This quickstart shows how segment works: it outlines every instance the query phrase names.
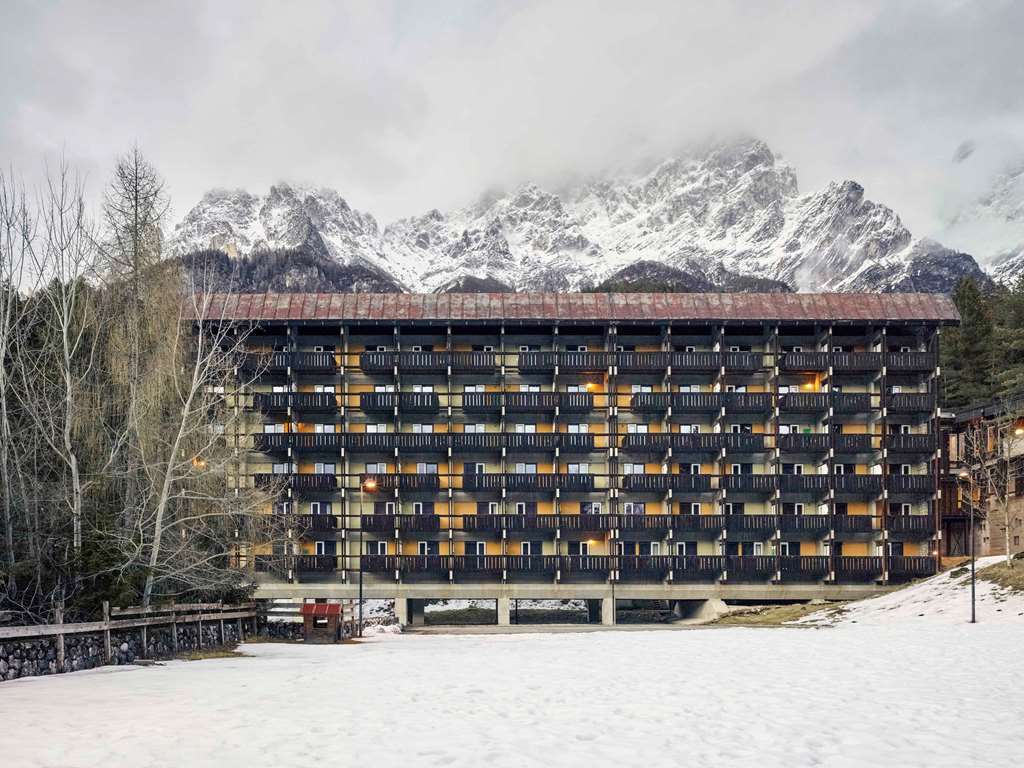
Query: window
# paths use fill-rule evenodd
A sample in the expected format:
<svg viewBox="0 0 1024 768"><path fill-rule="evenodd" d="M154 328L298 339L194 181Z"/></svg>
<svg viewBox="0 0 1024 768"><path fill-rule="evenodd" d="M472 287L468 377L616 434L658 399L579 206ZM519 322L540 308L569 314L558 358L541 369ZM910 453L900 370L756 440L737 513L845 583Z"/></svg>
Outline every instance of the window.
<svg viewBox="0 0 1024 768"><path fill-rule="evenodd" d="M433 424L428 424L414 423L412 426L413 433L418 434L429 434L433 432Z"/></svg>
<svg viewBox="0 0 1024 768"><path fill-rule="evenodd" d="M899 434L911 434L911 424L900 424L898 426ZM894 425L895 428L898 425Z"/></svg>
<svg viewBox="0 0 1024 768"><path fill-rule="evenodd" d="M520 554L525 556L538 555L542 554L542 542L537 542L524 541L520 543Z"/></svg>
<svg viewBox="0 0 1024 768"><path fill-rule="evenodd" d="M746 385L727 384L725 388L725 392L746 393Z"/></svg>
<svg viewBox="0 0 1024 768"><path fill-rule="evenodd" d="M741 464L730 464L730 475L739 475L743 474L743 468Z"/></svg>
<svg viewBox="0 0 1024 768"><path fill-rule="evenodd" d="M464 474L483 474L486 470L485 464L481 462L466 462L463 466L463 470Z"/></svg>
<svg viewBox="0 0 1024 768"><path fill-rule="evenodd" d="M623 509L624 514L644 514L646 509L645 502L624 502Z"/></svg>
<svg viewBox="0 0 1024 768"><path fill-rule="evenodd" d="M485 424L479 423L473 424L465 424L462 430L466 433L485 433Z"/></svg>
<svg viewBox="0 0 1024 768"><path fill-rule="evenodd" d="M332 463L316 462L314 465L314 474L323 474L334 475L336 471L336 464Z"/></svg>
<svg viewBox="0 0 1024 768"><path fill-rule="evenodd" d="M627 433L632 434L648 434L648 424L627 423Z"/></svg>
<svg viewBox="0 0 1024 768"><path fill-rule="evenodd" d="M601 514L603 507L602 502L596 501L594 502L581 502L580 509L581 514Z"/></svg>
<svg viewBox="0 0 1024 768"><path fill-rule="evenodd" d="M417 544L417 553L420 555L438 555L440 549L438 541L419 541Z"/></svg>
<svg viewBox="0 0 1024 768"><path fill-rule="evenodd" d="M804 512L804 503L786 503L785 501L782 505L782 511L784 515L802 515Z"/></svg>
<svg viewBox="0 0 1024 768"><path fill-rule="evenodd" d="M486 543L483 541L467 541L465 544L465 555L473 555L480 556L486 554Z"/></svg>
<svg viewBox="0 0 1024 768"><path fill-rule="evenodd" d="M382 434L387 432L387 424L380 424L375 423L371 424L366 424L366 432L370 434Z"/></svg>
<svg viewBox="0 0 1024 768"><path fill-rule="evenodd" d="M698 463L691 463L689 466L689 474L694 475L701 475L701 465Z"/></svg>
<svg viewBox="0 0 1024 768"><path fill-rule="evenodd" d="M679 426L679 434L700 434L700 426L696 424L683 424Z"/></svg>
<svg viewBox="0 0 1024 768"><path fill-rule="evenodd" d="M696 347L693 345L685 345L684 348L684 352L688 353L692 353L696 351Z"/></svg>
<svg viewBox="0 0 1024 768"><path fill-rule="evenodd" d="M366 541L366 555L387 555L387 541Z"/></svg>
<svg viewBox="0 0 1024 768"><path fill-rule="evenodd" d="M376 474L383 474L387 473L387 464L383 462L376 463L369 463L365 464L365 474L371 475Z"/></svg>
<svg viewBox="0 0 1024 768"><path fill-rule="evenodd" d="M902 393L902 385L890 385L889 390L890 394L898 394Z"/></svg>
<svg viewBox="0 0 1024 768"><path fill-rule="evenodd" d="M278 424L263 424L263 434L275 434L284 433L286 430L286 425L282 423Z"/></svg>
<svg viewBox="0 0 1024 768"><path fill-rule="evenodd" d="M487 503L487 510L489 514L498 514L499 508L499 503L492 501Z"/></svg>
<svg viewBox="0 0 1024 768"><path fill-rule="evenodd" d="M366 347L367 351L376 352L383 352L387 351L387 345L370 345Z"/></svg>
<svg viewBox="0 0 1024 768"><path fill-rule="evenodd" d="M288 385L272 385L272 393L285 393L289 391Z"/></svg>
<svg viewBox="0 0 1024 768"><path fill-rule="evenodd" d="M314 393L335 393L335 385L328 385L318 384L314 386Z"/></svg>
<svg viewBox="0 0 1024 768"><path fill-rule="evenodd" d="M759 555L763 555L764 551L764 547L763 542L757 541L753 543L753 553L755 556Z"/></svg>
<svg viewBox="0 0 1024 768"><path fill-rule="evenodd" d="M679 384L677 391L683 393L695 393L700 392L700 384Z"/></svg>
<svg viewBox="0 0 1024 768"><path fill-rule="evenodd" d="M310 502L310 514L317 515L321 514L321 503L318 501Z"/></svg>
<svg viewBox="0 0 1024 768"><path fill-rule="evenodd" d="M652 393L652 385L646 384L631 384L631 392L635 394L638 393Z"/></svg>
<svg viewBox="0 0 1024 768"><path fill-rule="evenodd" d="M472 345L472 350L476 352L494 352L496 348L492 345Z"/></svg>
<svg viewBox="0 0 1024 768"><path fill-rule="evenodd" d="M566 392L571 393L584 393L588 391L586 385L578 384L566 385Z"/></svg>
<svg viewBox="0 0 1024 768"><path fill-rule="evenodd" d="M903 353L908 353L913 351L911 347L909 346L901 346L900 348L900 352Z"/></svg>
<svg viewBox="0 0 1024 768"><path fill-rule="evenodd" d="M566 345L566 351L571 352L587 352L588 350L587 345Z"/></svg>
<svg viewBox="0 0 1024 768"><path fill-rule="evenodd" d="M784 557L789 556L789 542L783 541L779 545L780 555Z"/></svg>
<svg viewBox="0 0 1024 768"><path fill-rule="evenodd" d="M325 554L325 546L326 542L322 541L315 541L315 555L321 556Z"/></svg>
<svg viewBox="0 0 1024 768"><path fill-rule="evenodd" d="M314 425L314 432L318 434L331 434L335 433L336 429L336 424L326 424L318 423Z"/></svg>
<svg viewBox="0 0 1024 768"><path fill-rule="evenodd" d="M374 386L374 393L391 393L395 392L395 384L378 384Z"/></svg>
<svg viewBox="0 0 1024 768"><path fill-rule="evenodd" d="M466 384L463 388L463 393L481 393L485 392L485 384Z"/></svg>
<svg viewBox="0 0 1024 768"><path fill-rule="evenodd" d="M641 463L630 463L628 462L623 464L623 475L644 474L645 470L645 465Z"/></svg>
<svg viewBox="0 0 1024 768"><path fill-rule="evenodd" d="M434 514L434 502L424 502L418 501L413 503L412 508L414 515L429 515Z"/></svg>
<svg viewBox="0 0 1024 768"><path fill-rule="evenodd" d="M804 474L804 465L792 463L782 463L782 474L787 475L800 475Z"/></svg>
<svg viewBox="0 0 1024 768"><path fill-rule="evenodd" d="M286 515L290 513L291 503L287 501L282 502L275 503L275 513L280 514Z"/></svg>
<svg viewBox="0 0 1024 768"><path fill-rule="evenodd" d="M434 390L433 385L425 384L414 384L411 390L415 393L432 393Z"/></svg>
<svg viewBox="0 0 1024 768"><path fill-rule="evenodd" d="M420 462L416 464L416 474L425 475L436 475L438 472L438 464L432 463Z"/></svg>
<svg viewBox="0 0 1024 768"><path fill-rule="evenodd" d="M691 556L697 554L697 541L682 541L676 543L676 554L682 556Z"/></svg>
<svg viewBox="0 0 1024 768"><path fill-rule="evenodd" d="M569 474L589 474L589 463L568 463L567 468Z"/></svg>
<svg viewBox="0 0 1024 768"><path fill-rule="evenodd" d="M540 390L540 385L520 384L519 391L528 393L539 392Z"/></svg>
<svg viewBox="0 0 1024 768"><path fill-rule="evenodd" d="M620 352L632 352L636 350L636 345L630 344L615 344L615 351Z"/></svg>
<svg viewBox="0 0 1024 768"><path fill-rule="evenodd" d="M732 514L741 515L745 513L745 506L743 502L725 502L725 514Z"/></svg>
<svg viewBox="0 0 1024 768"><path fill-rule="evenodd" d="M581 541L570 541L568 544L568 554L573 555L579 555L584 556L589 555L589 542Z"/></svg>
<svg viewBox="0 0 1024 768"><path fill-rule="evenodd" d="M521 424L517 423L515 426L515 432L519 434L532 434L536 433L536 424Z"/></svg>
<svg viewBox="0 0 1024 768"><path fill-rule="evenodd" d="M540 347L539 345L523 344L525 345L519 345L518 350L520 352L539 351Z"/></svg>
<svg viewBox="0 0 1024 768"><path fill-rule="evenodd" d="M272 474L286 474L290 473L291 469L289 463L272 463Z"/></svg>
<svg viewBox="0 0 1024 768"><path fill-rule="evenodd" d="M730 432L733 434L752 434L752 424L747 423L745 424L734 424L730 425Z"/></svg>
<svg viewBox="0 0 1024 768"><path fill-rule="evenodd" d="M516 502L515 506L515 510L516 514L525 515L527 512L527 502Z"/></svg>
<svg viewBox="0 0 1024 768"><path fill-rule="evenodd" d="M515 465L515 473L520 474L537 474L537 463L531 463L517 462Z"/></svg>
<svg viewBox="0 0 1024 768"><path fill-rule="evenodd" d="M690 514L697 515L701 514L701 506L699 502L690 502L689 505L689 510ZM685 502L682 504L685 506Z"/></svg>
<svg viewBox="0 0 1024 768"><path fill-rule="evenodd" d="M567 432L570 434L587 434L589 431L589 425L584 423L578 423L576 424L571 424L567 425Z"/></svg>

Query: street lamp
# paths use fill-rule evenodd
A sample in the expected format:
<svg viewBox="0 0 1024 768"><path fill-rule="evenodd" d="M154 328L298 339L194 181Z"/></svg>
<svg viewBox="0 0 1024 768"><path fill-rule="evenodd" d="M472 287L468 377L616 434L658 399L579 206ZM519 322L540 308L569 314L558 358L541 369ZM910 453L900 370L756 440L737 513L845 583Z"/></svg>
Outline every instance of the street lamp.
<svg viewBox="0 0 1024 768"><path fill-rule="evenodd" d="M363 478L360 483L359 522L359 580L358 584L359 594L358 619L358 637L363 637L363 566L364 544L364 529L362 517L364 512L363 506L366 492L373 493L377 490L377 481L373 476Z"/></svg>
<svg viewBox="0 0 1024 768"><path fill-rule="evenodd" d="M968 489L969 527L968 533L970 542L971 574L971 623L976 623L975 577L976 572L975 551L974 515L973 494L973 490L969 485ZM958 477L962 484L971 480L971 477L968 471L963 470L959 473Z"/></svg>

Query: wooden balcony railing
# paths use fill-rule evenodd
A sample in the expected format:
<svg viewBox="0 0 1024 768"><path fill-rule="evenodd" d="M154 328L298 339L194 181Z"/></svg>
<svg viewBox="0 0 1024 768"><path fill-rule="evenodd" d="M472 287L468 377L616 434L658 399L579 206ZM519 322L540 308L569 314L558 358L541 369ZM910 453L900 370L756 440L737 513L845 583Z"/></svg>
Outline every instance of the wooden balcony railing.
<svg viewBox="0 0 1024 768"><path fill-rule="evenodd" d="M560 445L560 435L556 433L536 433L532 434L518 433L508 433L505 437L505 442L509 451L519 453L542 452L552 452Z"/></svg>
<svg viewBox="0 0 1024 768"><path fill-rule="evenodd" d="M672 394L670 402L673 412L684 413L711 413L717 411L722 407L723 401L722 393L716 392L708 393L682 393Z"/></svg>
<svg viewBox="0 0 1024 768"><path fill-rule="evenodd" d="M561 412L570 413L584 413L593 410L594 406L594 395L587 393L559 393L559 408Z"/></svg>
<svg viewBox="0 0 1024 768"><path fill-rule="evenodd" d="M673 396L669 393L638 393L631 396L630 401L630 409L636 413L664 413L672 403Z"/></svg>
<svg viewBox="0 0 1024 768"><path fill-rule="evenodd" d="M924 434L897 434L887 435L884 440L885 446L890 454L930 454L936 450L936 442L935 435L931 433Z"/></svg>
<svg viewBox="0 0 1024 768"><path fill-rule="evenodd" d="M831 516L823 514L804 514L800 515L790 514L781 514L779 518L779 531L784 534L806 534L819 537L831 530Z"/></svg>
<svg viewBox="0 0 1024 768"><path fill-rule="evenodd" d="M266 473L254 475L254 482L257 487L266 488L277 486L284 488L290 488L297 492L327 492L336 490L338 486L337 476L329 474L301 474Z"/></svg>
<svg viewBox="0 0 1024 768"><path fill-rule="evenodd" d="M670 555L619 555L615 557L615 568L626 575L642 574L662 576L673 570L675 557Z"/></svg>
<svg viewBox="0 0 1024 768"><path fill-rule="evenodd" d="M553 412L560 405L560 393L554 392L517 392L504 394L504 403L507 411L516 413Z"/></svg>
<svg viewBox="0 0 1024 768"><path fill-rule="evenodd" d="M882 558L878 556L841 556L834 558L836 578L847 578L859 580L874 580L880 578L882 571Z"/></svg>
<svg viewBox="0 0 1024 768"><path fill-rule="evenodd" d="M931 514L921 514L919 515L887 515L886 520L886 527L891 535L903 537L926 538L935 533L935 524Z"/></svg>
<svg viewBox="0 0 1024 768"><path fill-rule="evenodd" d="M772 409L772 395L768 393L750 393L726 392L721 394L723 404L727 413L764 413Z"/></svg>
<svg viewBox="0 0 1024 768"><path fill-rule="evenodd" d="M766 537L774 531L776 526L776 516L769 514L725 514L726 529L730 535L737 534L754 534Z"/></svg>
<svg viewBox="0 0 1024 768"><path fill-rule="evenodd" d="M375 479L378 489L386 491L396 490L414 492L437 492L440 487L440 480L439 475L426 473L422 474L404 473L383 473L374 475L364 474L359 475L359 482L362 487L370 476Z"/></svg>
<svg viewBox="0 0 1024 768"><path fill-rule="evenodd" d="M293 444L293 433L257 433L253 435L253 449L259 452L277 454L287 453L287 451Z"/></svg>
<svg viewBox="0 0 1024 768"><path fill-rule="evenodd" d="M834 476L834 486L837 494L852 495L876 496L882 493L882 477L878 475L865 475L844 474Z"/></svg>
<svg viewBox="0 0 1024 768"><path fill-rule="evenodd" d="M723 530L725 526L725 515L719 514L705 515L683 514L671 515L671 524L674 531L681 533L703 534L717 537Z"/></svg>
<svg viewBox="0 0 1024 768"><path fill-rule="evenodd" d="M731 581L739 579L767 579L776 573L776 556L766 555L728 555L726 559L726 567L727 579Z"/></svg>
<svg viewBox="0 0 1024 768"><path fill-rule="evenodd" d="M714 579L722 575L726 569L726 556L718 555L688 555L684 556L675 556L673 560L673 579L680 579L695 578L702 579Z"/></svg>
<svg viewBox="0 0 1024 768"><path fill-rule="evenodd" d="M454 373L493 373L497 368L497 359L495 353L491 352L473 351L467 352L451 352L451 366Z"/></svg>
<svg viewBox="0 0 1024 768"><path fill-rule="evenodd" d="M881 370L884 356L879 352L853 352L839 353L833 352L832 361L833 370L837 372L872 372Z"/></svg>
<svg viewBox="0 0 1024 768"><path fill-rule="evenodd" d="M902 393L887 395L885 400L887 411L894 413L931 413L935 407L935 399L932 393Z"/></svg>
<svg viewBox="0 0 1024 768"><path fill-rule="evenodd" d="M695 492L706 492L711 490L711 480L709 476L672 474L629 474L621 476L621 486L623 490L634 492L665 492L669 490Z"/></svg>
<svg viewBox="0 0 1024 768"><path fill-rule="evenodd" d="M500 412L502 405L502 394L494 392L486 393L463 393L461 396L461 406L464 411L470 413L489 413Z"/></svg>
<svg viewBox="0 0 1024 768"><path fill-rule="evenodd" d="M305 515L296 515L293 520L295 528L300 531L323 532L336 530L338 527L338 520L335 515L327 514L307 514Z"/></svg>
<svg viewBox="0 0 1024 768"><path fill-rule="evenodd" d="M886 367L889 372L928 372L934 370L937 365L937 358L933 352L903 352L889 353L886 357Z"/></svg>
<svg viewBox="0 0 1024 768"><path fill-rule="evenodd" d="M658 373L666 370L670 362L670 352L621 352L616 355L616 364L620 373Z"/></svg>
<svg viewBox="0 0 1024 768"><path fill-rule="evenodd" d="M453 452L461 454L466 453L500 453L502 448L506 443L507 434L495 432L496 433L451 433L451 441Z"/></svg>
<svg viewBox="0 0 1024 768"><path fill-rule="evenodd" d="M888 560L888 569L890 578L922 578L936 575L936 561L933 557L925 556L890 556Z"/></svg>
<svg viewBox="0 0 1024 768"><path fill-rule="evenodd" d="M764 367L764 357L762 354L753 352L727 352L724 353L724 365L728 371L745 372L750 372L758 370Z"/></svg>
<svg viewBox="0 0 1024 768"><path fill-rule="evenodd" d="M708 351L700 352L673 352L670 357L670 361L673 372L708 372L718 370L722 364L721 353Z"/></svg>
<svg viewBox="0 0 1024 768"><path fill-rule="evenodd" d="M832 392L832 406L835 413L840 414L864 413L873 410L873 403L871 393L848 393Z"/></svg>
<svg viewBox="0 0 1024 768"><path fill-rule="evenodd" d="M878 530L879 523L877 518L871 515L860 515L836 514L832 516L832 524L833 530L837 535L848 534L871 534Z"/></svg>
<svg viewBox="0 0 1024 768"><path fill-rule="evenodd" d="M887 479L887 483L890 494L913 495L926 495L934 493L935 487L935 477L929 474L915 475L906 475L890 474Z"/></svg>
<svg viewBox="0 0 1024 768"><path fill-rule="evenodd" d="M875 451L875 447L871 434L834 434L833 439L834 450L838 454L850 454L869 453Z"/></svg>
<svg viewBox="0 0 1024 768"><path fill-rule="evenodd" d="M778 440L779 448L783 451L817 454L827 453L831 445L831 436L827 434L793 434L779 435Z"/></svg>
<svg viewBox="0 0 1024 768"><path fill-rule="evenodd" d="M780 556L779 561L779 569L783 581L817 580L827 577L830 572L830 558L826 556Z"/></svg>
<svg viewBox="0 0 1024 768"><path fill-rule="evenodd" d="M342 445L344 436L338 433L292 433L292 443L295 451L307 453L325 452L330 453L337 453Z"/></svg>
<svg viewBox="0 0 1024 768"><path fill-rule="evenodd" d="M830 394L823 392L800 392L780 394L778 401L780 411L791 413L823 413L828 411L830 403Z"/></svg>
<svg viewBox="0 0 1024 768"><path fill-rule="evenodd" d="M337 566L337 555L298 555L294 557L294 567L296 571L300 573L317 572L332 572L336 570Z"/></svg>
<svg viewBox="0 0 1024 768"><path fill-rule="evenodd" d="M772 493L778 486L778 479L781 475L769 474L746 474L742 475L727 475L719 477L719 487L724 490L737 492L754 493Z"/></svg>
<svg viewBox="0 0 1024 768"><path fill-rule="evenodd" d="M828 367L828 353L822 352L787 352L782 354L779 364L780 370L790 372L811 372L826 371Z"/></svg>
<svg viewBox="0 0 1024 768"><path fill-rule="evenodd" d="M338 357L332 352L296 352L293 358L293 366L297 371L304 372L333 372L338 370L339 366Z"/></svg>

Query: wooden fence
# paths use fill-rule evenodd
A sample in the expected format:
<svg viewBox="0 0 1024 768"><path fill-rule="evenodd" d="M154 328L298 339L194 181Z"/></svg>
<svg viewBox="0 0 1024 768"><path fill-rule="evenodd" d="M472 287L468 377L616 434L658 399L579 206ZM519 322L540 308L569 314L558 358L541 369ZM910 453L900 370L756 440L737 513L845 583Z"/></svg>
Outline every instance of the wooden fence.
<svg viewBox="0 0 1024 768"><path fill-rule="evenodd" d="M252 634L256 634L258 609L255 603L228 605L221 603L187 603L148 607L110 608L109 603L103 602L103 620L88 622L64 623L61 609L56 611L56 622L52 624L0 627L0 641L49 637L56 637L57 670L64 669L65 636L90 633L103 633L105 662L110 663L113 658L111 631L140 629L142 653L146 653L148 627L170 627L174 653L178 651L178 624L197 624L197 643L202 647L202 629L204 623L219 623L220 637L223 642L225 622L232 621L237 623L238 637L242 637L242 622L252 621Z"/></svg>

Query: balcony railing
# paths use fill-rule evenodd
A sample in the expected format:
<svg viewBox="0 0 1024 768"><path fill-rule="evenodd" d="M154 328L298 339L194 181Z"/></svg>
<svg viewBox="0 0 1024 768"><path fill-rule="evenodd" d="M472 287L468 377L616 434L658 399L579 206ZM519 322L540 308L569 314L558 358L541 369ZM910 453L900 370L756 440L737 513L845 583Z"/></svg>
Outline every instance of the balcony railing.
<svg viewBox="0 0 1024 768"><path fill-rule="evenodd" d="M936 562L933 557L923 556L889 556L888 568L890 578L922 578L936 575Z"/></svg>
<svg viewBox="0 0 1024 768"><path fill-rule="evenodd" d="M877 518L871 515L860 515L836 514L832 516L832 526L834 531L837 535L842 534L869 534L875 532L878 526Z"/></svg>
<svg viewBox="0 0 1024 768"><path fill-rule="evenodd" d="M779 529L782 534L807 534L815 536L820 536L826 533L831 529L832 521L830 515L818 514L781 514L779 518Z"/></svg>
<svg viewBox="0 0 1024 768"><path fill-rule="evenodd" d="M782 393L779 397L779 408L781 412L800 413L821 413L828 410L830 402L829 393L817 392Z"/></svg>
<svg viewBox="0 0 1024 768"><path fill-rule="evenodd" d="M830 571L830 558L826 556L815 556L780 556L779 561L779 568L783 581L817 580L827 577Z"/></svg>
<svg viewBox="0 0 1024 768"><path fill-rule="evenodd" d="M360 486L365 485L365 481L369 478L375 479L378 489L388 491L394 490L414 492L437 492L440 487L440 475L427 473L381 473L379 474L363 474L359 475Z"/></svg>
<svg viewBox="0 0 1024 768"><path fill-rule="evenodd" d="M874 450L872 435L868 434L835 434L833 437L833 443L836 453L841 454L851 454L868 453Z"/></svg>
<svg viewBox="0 0 1024 768"><path fill-rule="evenodd" d="M886 399L886 406L888 411L894 413L931 413L935 407L935 399L932 393L902 393L888 395Z"/></svg>
<svg viewBox="0 0 1024 768"><path fill-rule="evenodd" d="M590 474L514 473L476 473L462 475L462 489L466 491L499 491L503 489L510 491L535 491L544 492L559 489L570 491L592 491L595 485L594 476Z"/></svg>
<svg viewBox="0 0 1024 768"><path fill-rule="evenodd" d="M559 407L562 412L569 413L579 413L588 412L592 410L594 406L594 395L587 393L559 393Z"/></svg>
<svg viewBox="0 0 1024 768"><path fill-rule="evenodd" d="M347 449L354 452L392 453L398 444L398 433L346 433L344 437L344 444Z"/></svg>
<svg viewBox="0 0 1024 768"><path fill-rule="evenodd" d="M491 573L500 573L505 570L507 557L501 555L455 555L447 557L448 568L453 571L464 572Z"/></svg>
<svg viewBox="0 0 1024 768"><path fill-rule="evenodd" d="M293 359L295 370L302 372L333 372L339 369L339 364L337 356L332 352L296 352Z"/></svg>
<svg viewBox="0 0 1024 768"><path fill-rule="evenodd" d="M294 516L294 527L300 531L323 532L336 530L338 526L338 521L336 516L331 514L308 514Z"/></svg>
<svg viewBox="0 0 1024 768"><path fill-rule="evenodd" d="M873 580L881 577L882 569L882 558L878 556L840 556L835 558L835 573L837 578L843 578L865 580Z"/></svg>
<svg viewBox="0 0 1024 768"><path fill-rule="evenodd" d="M473 351L451 352L451 366L454 373L493 373L497 368L496 354L492 352Z"/></svg>
<svg viewBox="0 0 1024 768"><path fill-rule="evenodd" d="M617 570L626 575L644 574L660 576L672 570L675 558L669 555L619 555L614 558Z"/></svg>
<svg viewBox="0 0 1024 768"><path fill-rule="evenodd" d="M784 493L822 495L827 493L829 489L829 476L814 474L783 474L778 476L780 490Z"/></svg>
<svg viewBox="0 0 1024 768"><path fill-rule="evenodd" d="M607 572L613 569L615 565L615 558L607 555L560 555L558 561L559 568L563 574L603 572Z"/></svg>
<svg viewBox="0 0 1024 768"><path fill-rule="evenodd" d="M506 410L510 412L553 412L560 405L560 393L554 392L518 392L514 393L507 393L503 396Z"/></svg>
<svg viewBox="0 0 1024 768"><path fill-rule="evenodd" d="M558 447L560 436L556 433L506 433L505 438L505 444L510 452L521 453L541 453L552 452Z"/></svg>
<svg viewBox="0 0 1024 768"><path fill-rule="evenodd" d="M296 571L301 573L318 572L332 572L336 570L337 566L337 556L333 555L298 555L294 557L294 567Z"/></svg>
<svg viewBox="0 0 1024 768"><path fill-rule="evenodd" d="M904 475L890 474L887 483L890 494L917 495L932 494L935 489L935 479L931 474L923 475Z"/></svg>
<svg viewBox="0 0 1024 768"><path fill-rule="evenodd" d="M888 353L886 360L887 370L893 372L928 372L934 370L937 365L937 359L935 353L915 351L917 352L906 352Z"/></svg>
<svg viewBox="0 0 1024 768"><path fill-rule="evenodd" d="M717 411L723 406L722 393L713 392L709 393L679 393L671 395L670 403L673 411L681 413L708 413Z"/></svg>
<svg viewBox="0 0 1024 768"><path fill-rule="evenodd" d="M723 404L727 413L763 413L772 409L772 397L770 393L749 393L727 392L721 394Z"/></svg>
<svg viewBox="0 0 1024 768"><path fill-rule="evenodd" d="M468 453L499 453L505 444L506 433L495 432L491 433L450 433L453 452L461 454Z"/></svg>
<svg viewBox="0 0 1024 768"><path fill-rule="evenodd" d="M675 556L673 560L673 579L702 578L718 578L726 569L726 556L718 555L688 555L684 556Z"/></svg>
<svg viewBox="0 0 1024 768"><path fill-rule="evenodd" d="M776 557L768 555L731 555L726 557L726 571L728 580L747 579L767 579L776 573Z"/></svg>
<svg viewBox="0 0 1024 768"><path fill-rule="evenodd" d="M827 453L831 444L830 435L826 434L809 433L807 434L792 434L780 435L778 439L779 448L783 451L817 454Z"/></svg>
<svg viewBox="0 0 1024 768"><path fill-rule="evenodd" d="M289 366L290 352L255 352L253 353L244 353L240 356L239 365L243 370L264 373L281 373L286 372Z"/></svg>
<svg viewBox="0 0 1024 768"><path fill-rule="evenodd" d="M583 433L559 433L559 446L561 451L567 453L585 453L593 451L595 446L594 435Z"/></svg>
<svg viewBox="0 0 1024 768"><path fill-rule="evenodd" d="M532 351L519 353L519 371L524 372L543 372L553 370L557 365L560 371L567 372L596 372L608 369L612 362L612 356L606 352L569 352Z"/></svg>
<svg viewBox="0 0 1024 768"><path fill-rule="evenodd" d="M729 534L748 534L767 535L774 531L776 526L776 516L769 514L725 514L726 529Z"/></svg>
<svg viewBox="0 0 1024 768"><path fill-rule="evenodd" d="M266 488L278 486L291 489L297 492L324 492L336 490L338 486L337 477L332 474L301 474L265 473L254 475L254 482L257 487Z"/></svg>
<svg viewBox="0 0 1024 768"><path fill-rule="evenodd" d="M837 494L877 496L882 492L882 477L878 475L864 475L844 474L834 476L834 486Z"/></svg>
<svg viewBox="0 0 1024 768"><path fill-rule="evenodd" d="M293 443L293 433L257 433L253 435L253 449L258 452L278 454L285 453Z"/></svg>
<svg viewBox="0 0 1024 768"><path fill-rule="evenodd" d="M832 406L835 413L840 414L845 414L864 413L872 410L872 397L870 393L850 393L832 392Z"/></svg>
<svg viewBox="0 0 1024 768"><path fill-rule="evenodd" d="M338 433L294 433L292 436L294 449L298 452L311 453L321 452L328 453L337 453L342 445L344 436Z"/></svg>
<svg viewBox="0 0 1024 768"><path fill-rule="evenodd" d="M884 443L890 454L931 454L936 448L935 434L928 433L926 434L894 434L886 436Z"/></svg>
<svg viewBox="0 0 1024 768"><path fill-rule="evenodd" d="M655 434L628 434L622 437L621 450L630 453L640 453L661 454L667 451L672 445L672 436L665 433Z"/></svg>
<svg viewBox="0 0 1024 768"><path fill-rule="evenodd" d="M787 352L782 355L779 365L781 371L795 372L811 372L826 371L828 367L828 354L824 352Z"/></svg>
<svg viewBox="0 0 1024 768"><path fill-rule="evenodd" d="M918 515L890 515L886 517L886 526L891 535L904 537L928 537L935 533L935 525L931 514L922 514Z"/></svg>
<svg viewBox="0 0 1024 768"><path fill-rule="evenodd" d="M428 392L368 392L360 394L360 406L362 410L369 412L392 411L397 406L401 412L435 413L440 410L440 402L437 394Z"/></svg>
<svg viewBox="0 0 1024 768"><path fill-rule="evenodd" d="M665 492L669 490L688 492L706 492L711 490L711 481L710 476L673 474L629 474L621 476L621 486L623 490L634 492Z"/></svg>
<svg viewBox="0 0 1024 768"><path fill-rule="evenodd" d="M670 352L621 352L616 354L616 364L620 372L627 373L657 373L666 370L670 362Z"/></svg>
<svg viewBox="0 0 1024 768"><path fill-rule="evenodd" d="M853 352L839 353L833 352L832 357L832 365L835 372L869 372L880 371L884 356L879 352Z"/></svg>
<svg viewBox="0 0 1024 768"><path fill-rule="evenodd" d="M725 515L719 514L707 515L680 514L671 516L671 524L674 531L682 533L702 534L718 536L725 527Z"/></svg>
<svg viewBox="0 0 1024 768"><path fill-rule="evenodd" d="M439 453L446 452L451 442L452 435L448 433L396 433L398 449L410 453Z"/></svg>
<svg viewBox="0 0 1024 768"><path fill-rule="evenodd" d="M630 408L633 412L640 413L660 413L666 411L672 403L673 396L668 393L640 393L632 395L630 399Z"/></svg>
<svg viewBox="0 0 1024 768"><path fill-rule="evenodd" d="M749 352L724 352L724 364L727 370L734 371L743 371L750 372L755 371L763 367L763 355L759 353Z"/></svg>
<svg viewBox="0 0 1024 768"><path fill-rule="evenodd" d="M727 491L751 493L771 493L777 488L779 475L771 474L745 474L741 475L726 475L719 478L719 487Z"/></svg>
<svg viewBox="0 0 1024 768"><path fill-rule="evenodd" d="M708 372L718 370L721 366L722 362L720 353L707 351L699 352L671 352L670 361L673 372Z"/></svg>

